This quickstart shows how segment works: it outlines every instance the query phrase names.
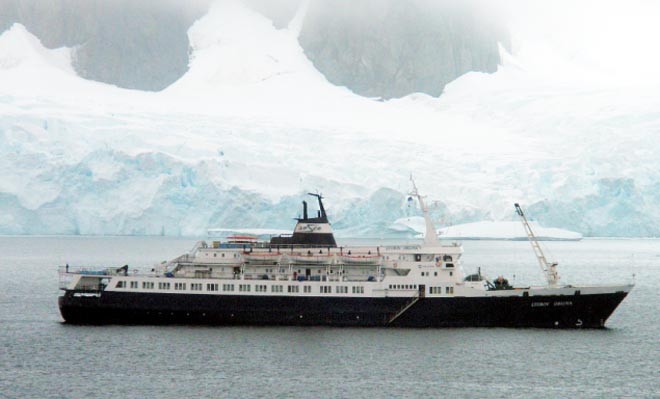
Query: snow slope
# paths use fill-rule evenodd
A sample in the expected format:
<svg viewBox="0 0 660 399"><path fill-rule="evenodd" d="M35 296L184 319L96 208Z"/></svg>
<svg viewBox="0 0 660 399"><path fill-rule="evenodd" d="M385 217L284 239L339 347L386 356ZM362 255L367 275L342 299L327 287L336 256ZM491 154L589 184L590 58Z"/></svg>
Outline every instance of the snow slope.
<svg viewBox="0 0 660 399"><path fill-rule="evenodd" d="M383 230L404 215L409 173L414 172L419 188L438 204L434 215L452 224L486 219L513 220L512 202L519 202L543 225L570 229L587 235L660 236L660 169L657 158L660 148L660 91L656 85L611 86L563 77L553 80L529 68L529 59L504 54L504 64L496 74L469 73L450 84L439 98L417 94L385 102L371 101L329 84L304 56L296 39L296 21L288 29L278 30L265 18L232 1L219 3L189 31L193 52L189 73L163 92L153 93L126 90L80 78L71 72L68 49L48 50L18 24L0 37L0 234L204 234L210 226L241 226L291 229L304 192L319 190L326 196L329 213L337 228L365 234Z"/></svg>

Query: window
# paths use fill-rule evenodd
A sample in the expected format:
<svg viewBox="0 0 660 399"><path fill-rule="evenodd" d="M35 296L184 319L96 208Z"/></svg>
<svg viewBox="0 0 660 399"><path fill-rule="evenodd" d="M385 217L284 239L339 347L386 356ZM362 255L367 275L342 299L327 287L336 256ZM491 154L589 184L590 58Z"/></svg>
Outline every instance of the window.
<svg viewBox="0 0 660 399"><path fill-rule="evenodd" d="M320 286L320 293L331 293L331 286Z"/></svg>
<svg viewBox="0 0 660 399"><path fill-rule="evenodd" d="M125 288L126 286L126 282L122 280L121 280L117 282L116 287L117 288Z"/></svg>
<svg viewBox="0 0 660 399"><path fill-rule="evenodd" d="M202 289L202 284L200 283L191 283L191 290L196 291L201 291Z"/></svg>
<svg viewBox="0 0 660 399"><path fill-rule="evenodd" d="M442 287L430 287L430 293L433 294L442 294ZM449 288L448 286L447 288Z"/></svg>
<svg viewBox="0 0 660 399"><path fill-rule="evenodd" d="M299 291L299 286L295 285L289 285L288 288L288 292L291 293L298 293Z"/></svg>
<svg viewBox="0 0 660 399"><path fill-rule="evenodd" d="M436 276L436 278L438 274L437 270L435 273L434 271L434 276Z"/></svg>
<svg viewBox="0 0 660 399"><path fill-rule="evenodd" d="M136 281L131 281L130 284L130 288L133 289L137 289L138 287L138 282Z"/></svg>
<svg viewBox="0 0 660 399"><path fill-rule="evenodd" d="M304 286L303 288L303 292L306 293L311 293L311 286Z"/></svg>
<svg viewBox="0 0 660 399"><path fill-rule="evenodd" d="M207 291L212 291L210 292L218 291L219 289L219 285L216 283L207 283L206 288Z"/></svg>
<svg viewBox="0 0 660 399"><path fill-rule="evenodd" d="M281 285L275 285L271 286L271 292L276 292L280 293L283 292L283 286Z"/></svg>
<svg viewBox="0 0 660 399"><path fill-rule="evenodd" d="M142 284L142 288L145 289L154 289L154 282L143 282Z"/></svg>
<svg viewBox="0 0 660 399"><path fill-rule="evenodd" d="M453 271L450 271L449 274L451 276L453 276Z"/></svg>
<svg viewBox="0 0 660 399"><path fill-rule="evenodd" d="M355 294L363 294L364 292L364 287L362 286L353 286L352 289L352 293Z"/></svg>
<svg viewBox="0 0 660 399"><path fill-rule="evenodd" d="M336 289L336 293L338 293L343 294L348 293L348 287L346 286L337 286Z"/></svg>
<svg viewBox="0 0 660 399"><path fill-rule="evenodd" d="M265 285L256 285L255 287L255 291L258 292L267 292L267 286Z"/></svg>
<svg viewBox="0 0 660 399"><path fill-rule="evenodd" d="M239 291L242 292L250 292L250 285L248 284L239 284Z"/></svg>
<svg viewBox="0 0 660 399"><path fill-rule="evenodd" d="M170 288L170 283L168 282L159 282L158 287L158 289L165 290L169 290Z"/></svg>
<svg viewBox="0 0 660 399"><path fill-rule="evenodd" d="M445 287L445 293L448 294L453 294L453 287Z"/></svg>
<svg viewBox="0 0 660 399"><path fill-rule="evenodd" d="M234 291L234 284L223 284L223 291L227 291L231 292Z"/></svg>
<svg viewBox="0 0 660 399"><path fill-rule="evenodd" d="M175 283L174 285L174 289L177 290L186 290L186 283Z"/></svg>

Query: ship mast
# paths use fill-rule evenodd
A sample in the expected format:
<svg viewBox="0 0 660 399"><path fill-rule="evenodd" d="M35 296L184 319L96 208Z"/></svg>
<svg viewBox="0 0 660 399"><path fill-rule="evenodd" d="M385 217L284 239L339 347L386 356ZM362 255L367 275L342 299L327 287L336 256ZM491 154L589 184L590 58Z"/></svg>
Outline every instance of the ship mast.
<svg viewBox="0 0 660 399"><path fill-rule="evenodd" d="M551 287L556 287L558 282L559 278L556 268L558 264L549 262L546 258L538 240L534 234L528 221L522 209L517 202L514 205L517 213L521 218L523 226L532 247L534 251L540 266L548 284Z"/></svg>
<svg viewBox="0 0 660 399"><path fill-rule="evenodd" d="M428 207L426 205L422 197L419 193L412 175L410 178L413 188L409 195L416 197L419 202L421 210L422 210L426 228L424 242L425 245L437 245L437 233L432 219L429 213Z"/></svg>

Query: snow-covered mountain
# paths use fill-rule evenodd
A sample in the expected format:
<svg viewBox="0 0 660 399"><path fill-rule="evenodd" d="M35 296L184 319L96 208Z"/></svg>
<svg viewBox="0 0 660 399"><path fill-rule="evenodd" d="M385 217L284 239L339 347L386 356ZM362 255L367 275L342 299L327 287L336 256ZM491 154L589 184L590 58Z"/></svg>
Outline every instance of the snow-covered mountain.
<svg viewBox="0 0 660 399"><path fill-rule="evenodd" d="M71 49L47 49L21 25L15 25L0 37L0 234L205 234L207 227L290 228L305 192L319 190L327 197L327 207L336 229L354 234L377 234L408 212L406 197L410 172L433 203L434 217L452 224L482 220L513 220L512 202L519 202L544 226L570 229L588 236L660 236L660 169L657 158L660 148L660 93L657 83L619 85L569 71L552 76L535 67L538 54L521 48L512 56L502 48L502 64L495 74L468 73L448 85L439 98L417 93L387 101L374 101L332 84L310 63L299 43L297 20L279 29L262 15L235 2L219 2L188 31L192 52L189 71L162 93L129 90L80 78L71 67ZM566 60L556 56L555 64L562 67Z"/></svg>

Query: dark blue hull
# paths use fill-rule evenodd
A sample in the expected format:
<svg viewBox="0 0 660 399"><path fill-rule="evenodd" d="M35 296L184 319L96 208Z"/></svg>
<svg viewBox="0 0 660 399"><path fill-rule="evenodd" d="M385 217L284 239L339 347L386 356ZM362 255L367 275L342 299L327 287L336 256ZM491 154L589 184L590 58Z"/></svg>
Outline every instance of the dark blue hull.
<svg viewBox="0 0 660 399"><path fill-rule="evenodd" d="M104 292L99 296L78 296L72 291L67 291L59 300L59 307L65 322L75 324L181 324L236 325L364 326L423 327L530 327L553 328L603 328L606 321L627 294L623 292L603 294L568 296L422 298L411 304L410 298L361 298L270 296L250 296L206 295Z"/></svg>

